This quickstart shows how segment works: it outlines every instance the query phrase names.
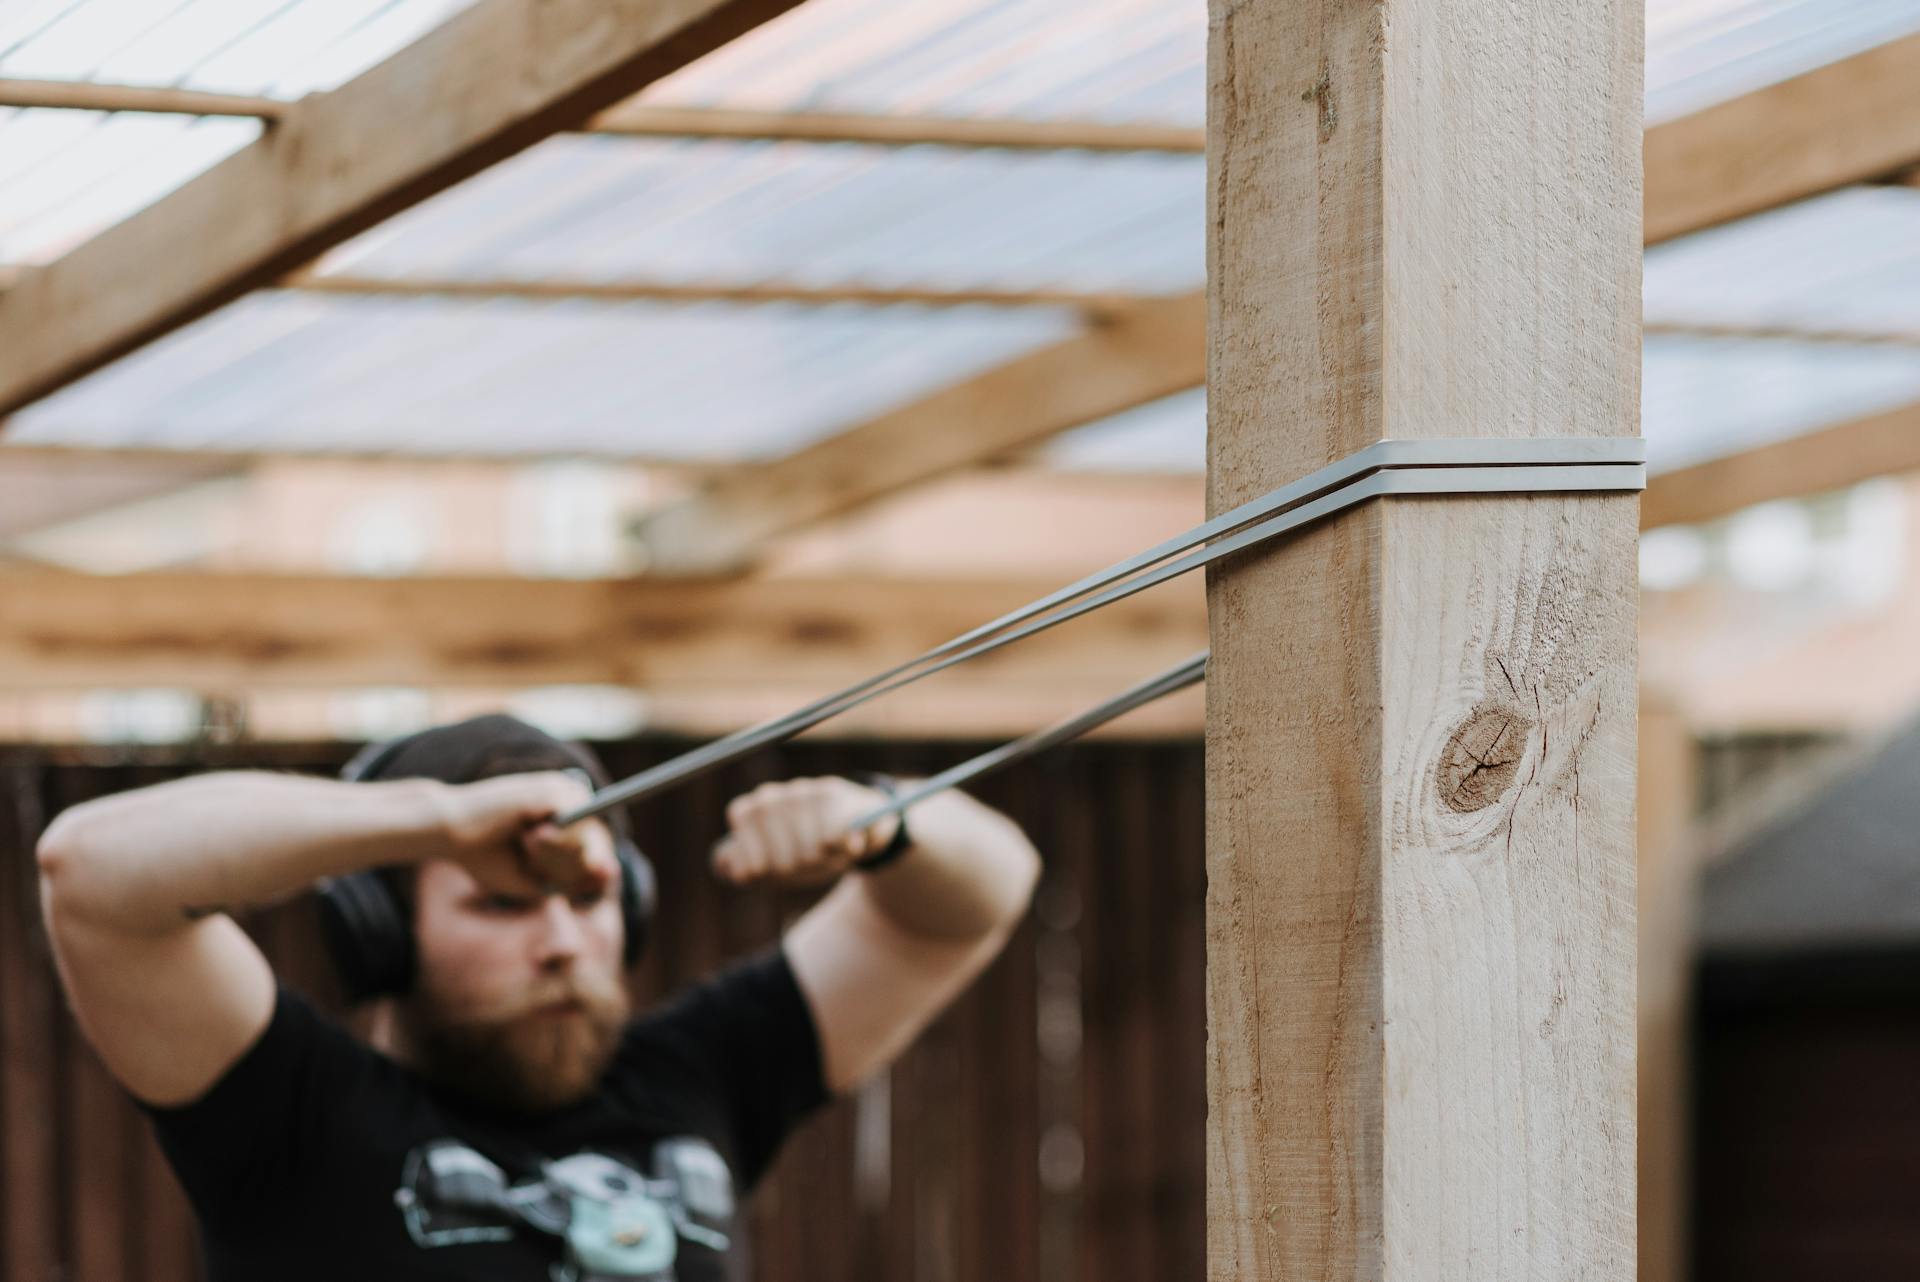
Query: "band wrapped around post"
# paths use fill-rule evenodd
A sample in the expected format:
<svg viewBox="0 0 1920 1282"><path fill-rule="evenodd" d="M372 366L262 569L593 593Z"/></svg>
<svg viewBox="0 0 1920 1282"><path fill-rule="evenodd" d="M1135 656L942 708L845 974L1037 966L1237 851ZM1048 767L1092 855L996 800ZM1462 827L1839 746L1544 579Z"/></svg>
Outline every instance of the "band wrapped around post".
<svg viewBox="0 0 1920 1282"><path fill-rule="evenodd" d="M601 790L581 806L557 818L569 825L646 797L800 733L846 711L929 676L1369 500L1387 496L1641 490L1645 488L1644 437L1607 438L1445 438L1380 441L854 685L817 700L789 714L725 736Z"/></svg>

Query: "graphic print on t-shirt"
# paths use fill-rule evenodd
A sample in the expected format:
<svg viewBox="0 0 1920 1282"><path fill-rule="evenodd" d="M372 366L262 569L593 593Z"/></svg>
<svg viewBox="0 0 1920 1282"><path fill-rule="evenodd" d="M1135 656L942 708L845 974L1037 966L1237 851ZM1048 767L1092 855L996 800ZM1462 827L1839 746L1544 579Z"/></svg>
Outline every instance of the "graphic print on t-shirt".
<svg viewBox="0 0 1920 1282"><path fill-rule="evenodd" d="M559 1246L562 1260L552 1270L553 1282L609 1282L614 1279L676 1282L675 1263L683 1242L723 1253L734 1206L731 1176L724 1160L706 1140L685 1136L654 1144L646 1175L626 1156L586 1150L555 1161L543 1161L532 1177L515 1181L502 1167L459 1141L443 1138L410 1151L394 1198L413 1241L424 1248L511 1241L523 1235L546 1236Z"/></svg>

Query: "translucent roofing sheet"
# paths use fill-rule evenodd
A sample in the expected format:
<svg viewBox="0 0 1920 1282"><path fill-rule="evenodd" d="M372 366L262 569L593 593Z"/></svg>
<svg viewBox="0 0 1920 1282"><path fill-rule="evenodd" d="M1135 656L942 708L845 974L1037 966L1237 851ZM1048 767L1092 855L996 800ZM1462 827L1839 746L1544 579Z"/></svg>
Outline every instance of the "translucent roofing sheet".
<svg viewBox="0 0 1920 1282"><path fill-rule="evenodd" d="M0 76L176 86L208 91L296 99L310 92L336 87L432 29L471 0L10 0L0 12Z"/></svg>
<svg viewBox="0 0 1920 1282"><path fill-rule="evenodd" d="M1199 123L1204 117L1205 11L1199 0L812 0L649 89L646 101L671 104ZM0 76L165 85L290 99L336 86L434 28L466 0L11 0L0 11ZM43 262L178 185L258 135L253 121L144 120L133 115L0 110L0 152L17 172L0 175L0 261ZM1920 6L1909 0L1651 0L1648 13L1648 108L1654 119L1694 109L1920 29Z"/></svg>
<svg viewBox="0 0 1920 1282"><path fill-rule="evenodd" d="M1652 472L1668 470L1796 435L1832 423L1920 401L1920 350L1887 346L1714 339L1650 338L1644 348L1642 418ZM1205 397L1197 389L1061 436L1046 451L1050 465L1077 470L1201 471L1205 466Z"/></svg>
<svg viewBox="0 0 1920 1282"><path fill-rule="evenodd" d="M9 438L119 444L497 452L586 450L718 458L772 454L1071 331L1072 318L1058 311L546 304L268 294L246 300L16 416ZM541 145L336 251L328 265L369 274L748 282L1164 291L1200 284L1205 164L1197 157L1107 156L563 137ZM1196 0L814 0L653 87L646 101L690 105L1199 123L1204 109L1205 7ZM103 79L285 97L340 84L462 7L456 0L11 0L0 8L0 76ZM1647 316L1654 321L1884 329L1920 323L1914 191L1851 191L1658 249L1647 260ZM0 113L0 261L44 261L247 142L259 128L251 122L18 110ZM1915 396L1911 350L1655 338L1648 344L1646 422L1656 463L1672 465ZM1920 29L1915 0L1656 0L1649 6L1648 111L1654 119L1694 109ZM1061 439L1050 453L1065 466L1198 467L1203 453L1202 397L1194 392Z"/></svg>
<svg viewBox="0 0 1920 1282"><path fill-rule="evenodd" d="M1665 470L1789 437L1818 427L1920 400L1920 353L1912 349L1764 341L1651 338L1646 342L1643 369L1643 419L1652 471Z"/></svg>
<svg viewBox="0 0 1920 1282"><path fill-rule="evenodd" d="M13 417L7 442L169 448L524 454L576 452L717 462L776 454L1074 331L1078 319L1058 309L773 306L494 302L378 297L343 299L270 291L251 296Z"/></svg>
<svg viewBox="0 0 1920 1282"><path fill-rule="evenodd" d="M0 7L0 77L168 86L291 99L339 85L431 29L462 4L449 0L9 0ZM259 136L262 125L250 119L0 108L0 262L36 263L51 260L100 229L147 205Z"/></svg>
<svg viewBox="0 0 1920 1282"><path fill-rule="evenodd" d="M1920 361L1920 189L1891 186L1848 189L1654 247L1645 255L1644 310L1648 322L1723 324L1911 334L1917 346L1911 358Z"/></svg>
<svg viewBox="0 0 1920 1282"><path fill-rule="evenodd" d="M1059 116L1200 122L1204 111L1205 7L1194 0L812 0L654 87L649 99L682 104ZM428 31L468 0L11 0L0 14L0 75L155 84L288 98L337 85ZM1920 9L1908 0L1648 0L1648 112L1653 119L1688 111L1920 29Z"/></svg>
<svg viewBox="0 0 1920 1282"><path fill-rule="evenodd" d="M326 257L325 268L390 276L759 281L775 278L799 284L1044 287L1160 293L1204 284L1204 157L1188 156L879 148L868 146L648 140L575 136L551 139L374 230Z"/></svg>
<svg viewBox="0 0 1920 1282"><path fill-rule="evenodd" d="M1199 0L916 0L809 0L806 4L664 80L643 95L650 102L684 105L1172 122L1199 125L1205 117L1206 5Z"/></svg>
<svg viewBox="0 0 1920 1282"><path fill-rule="evenodd" d="M1813 69L1920 30L1920 5L1911 0L1649 0L1647 11L1646 109L1649 121L1667 120Z"/></svg>
<svg viewBox="0 0 1920 1282"><path fill-rule="evenodd" d="M1204 472L1206 464L1206 397L1203 389L1192 389L1061 435L1047 445L1042 454L1048 464L1063 470L1147 472Z"/></svg>

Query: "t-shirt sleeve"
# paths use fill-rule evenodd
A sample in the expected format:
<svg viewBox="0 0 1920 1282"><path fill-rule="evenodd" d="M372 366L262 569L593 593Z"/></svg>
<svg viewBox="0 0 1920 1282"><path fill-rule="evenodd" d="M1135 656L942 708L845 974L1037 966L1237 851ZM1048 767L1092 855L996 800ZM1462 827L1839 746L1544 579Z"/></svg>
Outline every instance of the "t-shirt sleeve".
<svg viewBox="0 0 1920 1282"><path fill-rule="evenodd" d="M687 1058L713 1093L730 1135L735 1176L743 1191L752 1187L765 1172L791 1129L828 1100L815 1020L782 949L777 944L727 968L680 994L648 1022L648 1036L666 1042Z"/></svg>
<svg viewBox="0 0 1920 1282"><path fill-rule="evenodd" d="M377 1055L294 991L280 987L272 1017L263 1033L198 1100L176 1107L140 1105L151 1119L161 1148L201 1217L210 1223L251 1220L256 1209L282 1204L287 1191L300 1186L309 1162L317 1153L336 1109L347 1107L378 1070Z"/></svg>

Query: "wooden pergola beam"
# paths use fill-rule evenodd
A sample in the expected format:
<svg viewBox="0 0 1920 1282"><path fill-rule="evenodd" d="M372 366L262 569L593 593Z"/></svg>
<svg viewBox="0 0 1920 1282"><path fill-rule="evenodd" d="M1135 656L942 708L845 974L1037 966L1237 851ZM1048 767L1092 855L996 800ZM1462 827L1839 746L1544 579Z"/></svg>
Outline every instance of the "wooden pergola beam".
<svg viewBox="0 0 1920 1282"><path fill-rule="evenodd" d="M255 118L271 122L280 118L293 104L287 100L199 91L167 86L144 86L93 82L0 78L0 108L87 110L105 112L133 112Z"/></svg>
<svg viewBox="0 0 1920 1282"><path fill-rule="evenodd" d="M1920 33L1891 42L1766 88L1645 131L1645 241L1651 245L1853 184L1888 177L1920 163Z"/></svg>
<svg viewBox="0 0 1920 1282"><path fill-rule="evenodd" d="M462 577L389 579L204 574L34 576L32 591L0 591L0 691L176 686L212 691L246 687L346 687L366 685L520 687L556 683L606 683L685 696L795 691L813 695L860 679L1058 587L1058 581L864 578L785 578L739 583ZM1086 702L1115 692L1203 646L1206 624L1197 581L1156 590L943 675L923 687L948 696L997 686L1027 695L1051 689Z"/></svg>
<svg viewBox="0 0 1920 1282"><path fill-rule="evenodd" d="M0 297L0 416L236 296L307 264L332 244L544 136L592 120L594 128L658 136L1190 152L1199 149L1199 131L1174 127L1050 121L952 120L666 108L629 102L632 90L797 0L680 0L650 8L640 0L598 11L578 0L535 21L533 0L488 0L338 91L295 102L147 87L0 79L0 104L250 115L281 122L256 143L45 269L26 274ZM1920 45L1917 35L1651 130L1646 138L1648 243L1920 163L1920 112L1913 109ZM389 130L378 123L395 115L436 123L433 129ZM537 65L540 73L518 78L502 69ZM568 30L592 31L593 37L568 42Z"/></svg>
<svg viewBox="0 0 1920 1282"><path fill-rule="evenodd" d="M1681 708L1672 700L1643 687L1639 702L1637 860L1639 934L1638 987L1638 1282L1683 1282L1689 1275L1690 1059L1691 991L1697 947L1695 916L1700 868L1693 824L1698 787L1698 746Z"/></svg>
<svg viewBox="0 0 1920 1282"><path fill-rule="evenodd" d="M552 456L529 453L485 453L454 451L427 453L378 452L308 448L239 449L64 445L0 441L0 471L46 465L82 471L90 468L151 465L162 470L189 465L215 470L242 470L261 463L369 465L395 469L430 469L443 465L495 465L501 467L521 467ZM685 460L624 453L605 453L568 449L558 456L570 459L590 459L608 464L648 469L681 480L701 480L731 465L726 462L691 463Z"/></svg>
<svg viewBox="0 0 1920 1282"><path fill-rule="evenodd" d="M1017 451L1064 431L1199 385L1204 381L1204 297L1192 293L1118 311L1108 322L856 426L770 464L749 466L722 473L692 498L646 515L636 529L653 571L670 574L737 572L751 564L767 540L783 532L850 509L952 470Z"/></svg>
<svg viewBox="0 0 1920 1282"><path fill-rule="evenodd" d="M1893 102L1911 103L1920 81L1920 38L1915 36L1646 132L1645 239L1649 243L1920 161L1920 108L1908 109L1898 121L1887 115ZM879 467L862 476L858 455L879 449L871 423L853 429L844 452L831 439L782 461L753 468L735 487L729 477L717 478L710 490L660 515L643 528L660 544L662 563L739 571L752 563L765 540L826 513L842 511L919 479L914 468L900 468L891 482ZM1920 337L1882 332L1657 323L1646 328L1649 334L1903 345ZM828 502L817 499L825 459L841 460L857 479ZM1178 340L1199 348L1204 342L1204 324L1195 324ZM950 469L967 461L945 450L939 466ZM1030 443L1044 438L1037 424L1024 433ZM998 450L995 434L983 433L983 444ZM1000 370L980 376L994 381Z"/></svg>
<svg viewBox="0 0 1920 1282"><path fill-rule="evenodd" d="M629 103L598 114L585 127L586 132L634 137L723 139L823 143L852 143L886 147L933 146L1019 150L1070 150L1199 154L1204 152L1204 129L1149 123L1108 123L1089 121L939 117L853 113L790 112L668 107Z"/></svg>
<svg viewBox="0 0 1920 1282"><path fill-rule="evenodd" d="M1764 324L1647 321L1642 332L1649 337L1669 337L1795 343L1820 345L1920 347L1920 330L1897 330L1834 328L1813 328Z"/></svg>
<svg viewBox="0 0 1920 1282"><path fill-rule="evenodd" d="M1641 529L1714 520L1759 503L1818 494L1879 477L1920 471L1920 403L1914 403L1720 458L1659 474L1650 479L1641 507Z"/></svg>
<svg viewBox="0 0 1920 1282"><path fill-rule="evenodd" d="M1392 1282L1631 1282L1635 1256L1635 496L1516 494L1383 501L1219 566L1208 582L1212 656L1207 686L1208 1270L1212 1282L1363 1278ZM1209 69L1209 504L1217 513L1386 437L1634 435L1638 420L1642 0L1389 0L1360 4L1211 0Z"/></svg>
<svg viewBox="0 0 1920 1282"><path fill-rule="evenodd" d="M272 130L186 184L0 294L0 415L4 415L256 287L265 285L381 220L606 107L796 4L795 0L482 0L351 82L288 108Z"/></svg>
<svg viewBox="0 0 1920 1282"><path fill-rule="evenodd" d="M474 279L375 277L343 273L297 272L283 279L276 287L303 292L351 295L552 301L779 304L821 307L838 305L951 307L982 306L1009 308L1047 307L1076 309L1096 322L1155 300L1146 296L1106 292L1036 289L928 288L851 285L809 286L777 281L742 284L635 280L594 282L547 279Z"/></svg>

